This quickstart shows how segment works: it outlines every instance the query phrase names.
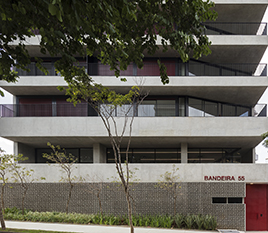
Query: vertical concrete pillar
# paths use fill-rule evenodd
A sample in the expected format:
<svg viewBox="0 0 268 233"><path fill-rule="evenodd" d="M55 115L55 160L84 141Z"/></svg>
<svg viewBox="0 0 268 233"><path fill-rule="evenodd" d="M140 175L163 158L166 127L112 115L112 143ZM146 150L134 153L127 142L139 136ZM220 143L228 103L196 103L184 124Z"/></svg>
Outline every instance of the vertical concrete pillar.
<svg viewBox="0 0 268 233"><path fill-rule="evenodd" d="M18 142L14 142L13 147L13 149L14 155L18 155L19 153Z"/></svg>
<svg viewBox="0 0 268 233"><path fill-rule="evenodd" d="M93 163L106 163L106 146L105 148L102 144L98 143L99 144L93 144Z"/></svg>
<svg viewBox="0 0 268 233"><path fill-rule="evenodd" d="M256 151L254 147L252 150L252 163L255 163L256 161Z"/></svg>
<svg viewBox="0 0 268 233"><path fill-rule="evenodd" d="M187 163L188 161L188 144L186 143L181 143L181 163Z"/></svg>

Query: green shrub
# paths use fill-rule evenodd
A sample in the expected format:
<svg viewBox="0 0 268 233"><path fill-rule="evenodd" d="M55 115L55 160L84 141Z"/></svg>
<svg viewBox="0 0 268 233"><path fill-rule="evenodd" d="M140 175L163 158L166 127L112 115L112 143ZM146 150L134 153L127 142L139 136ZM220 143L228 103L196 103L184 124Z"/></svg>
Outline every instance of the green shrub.
<svg viewBox="0 0 268 233"><path fill-rule="evenodd" d="M175 223L177 228L184 228L185 226L185 216L182 214L177 214L176 216L175 214L174 221Z"/></svg>
<svg viewBox="0 0 268 233"><path fill-rule="evenodd" d="M117 225L128 225L128 215L116 216L112 214L108 215L97 213L99 214L87 214L69 213L69 214L58 212L34 212L29 210L25 210L25 214L23 215L21 210L16 208L6 208L5 211L4 218L7 220L18 220L22 221L45 222L72 223L81 224L87 224L91 223L94 224ZM173 226L179 228L183 228L205 230L215 230L217 226L216 218L210 215L192 215L188 215L178 214L174 217L170 215L142 215L133 215L133 225L136 226L146 227L148 226L153 227L170 228Z"/></svg>

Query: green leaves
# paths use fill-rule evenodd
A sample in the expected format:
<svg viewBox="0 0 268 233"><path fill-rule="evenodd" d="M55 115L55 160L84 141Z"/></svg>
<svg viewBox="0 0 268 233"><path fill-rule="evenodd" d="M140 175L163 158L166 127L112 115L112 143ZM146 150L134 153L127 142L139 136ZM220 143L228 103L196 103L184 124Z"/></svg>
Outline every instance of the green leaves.
<svg viewBox="0 0 268 233"><path fill-rule="evenodd" d="M62 16L62 12L60 10L56 5L56 2L58 1L53 1L53 3L50 3L48 7L49 12L52 16L56 16L60 22L63 22Z"/></svg>
<svg viewBox="0 0 268 233"><path fill-rule="evenodd" d="M6 14L2 12L1 15L2 20L5 21L6 21L7 17L6 19Z"/></svg>
<svg viewBox="0 0 268 233"><path fill-rule="evenodd" d="M166 66L162 63L161 64L160 60L157 60L158 66L159 66L160 74L161 81L164 85L169 83L169 77L167 75L167 70Z"/></svg>
<svg viewBox="0 0 268 233"><path fill-rule="evenodd" d="M132 61L141 69L143 65L143 57L148 54L153 55L158 49L163 48L163 52L170 50L174 50L176 57L180 57L184 62L188 60L191 53L196 58L210 53L208 39L204 32L203 22L207 20L215 20L217 14L210 8L215 5L209 1L205 2L201 0L163 1L156 0L148 1L128 1L124 0L112 1L108 0L98 1L67 1L56 0L44 1L22 0L18 2L6 1L1 6L1 31L0 40L4 42L0 46L3 55L6 51L6 56L2 56L0 71L1 79L15 82L17 75L11 72L11 67L26 68L31 61L27 48L23 43L14 47L9 44L18 38L25 43L25 36L33 36L32 29L38 29L42 37L40 45L40 53L60 58L57 69L68 82L82 73L73 67L75 60L73 56L80 56L96 54L98 59L104 64L110 65L116 76L120 76L120 71L126 69ZM168 77L164 65L159 64L162 84L168 84ZM163 39L160 44L156 44L156 35ZM123 82L126 78L120 78Z"/></svg>

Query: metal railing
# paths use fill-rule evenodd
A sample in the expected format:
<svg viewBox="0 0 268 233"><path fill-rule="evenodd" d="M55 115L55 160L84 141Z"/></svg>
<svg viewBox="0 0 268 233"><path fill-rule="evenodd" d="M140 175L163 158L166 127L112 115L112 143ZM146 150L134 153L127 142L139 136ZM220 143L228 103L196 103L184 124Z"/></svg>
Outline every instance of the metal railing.
<svg viewBox="0 0 268 233"><path fill-rule="evenodd" d="M189 104L185 110L185 106L157 104L143 104L138 107L138 111L134 114L138 117L182 117L186 116L195 117L231 117L229 116L238 117L267 117L267 104L257 104L252 109L250 108L232 105L216 103L215 104L209 103L204 103L202 104ZM62 104L12 104L0 105L0 117L82 117L90 117L97 116L96 112L86 103L78 103L75 108L72 103ZM129 105L119 107L113 111L111 115L123 117L127 111L129 116L133 115L133 111L128 111Z"/></svg>
<svg viewBox="0 0 268 233"><path fill-rule="evenodd" d="M20 76L44 76L45 74L44 72L40 71L37 67L35 63L32 63L25 67L31 71L27 71L20 69L16 69L14 70L19 73L17 74ZM55 69L54 62L43 62L42 65L43 66L47 69L48 73L47 75L50 76L60 76L60 73L57 73ZM84 67L87 73L87 69L86 62L80 62L78 63L73 64L78 67Z"/></svg>
<svg viewBox="0 0 268 233"><path fill-rule="evenodd" d="M88 116L90 115L90 111L87 103L78 103L75 108L72 103L66 103L62 104L59 103L55 104L12 104L0 105L0 116L3 117L48 117L75 116ZM93 113L92 116L94 115Z"/></svg>
<svg viewBox="0 0 268 233"><path fill-rule="evenodd" d="M190 62L189 65L189 75L192 76L267 76L267 64L261 63L236 63L214 64L206 63L194 62Z"/></svg>
<svg viewBox="0 0 268 233"><path fill-rule="evenodd" d="M249 63L230 63L214 64L191 61L188 63L176 63L175 61L172 63L167 63L163 62L166 66L168 76L267 76L267 64ZM159 67L157 63L145 63L143 69L138 69L135 64L130 64L126 70L120 72L120 76L160 76ZM86 62L82 62L76 65L79 67L84 67L86 72L92 76L114 76L114 71L110 70L110 66L97 63L92 63L86 64ZM19 76L41 76L46 75L38 69L35 64L31 64L27 67L31 70L29 72L19 69L16 70ZM48 71L48 75L52 76L56 76L61 75L55 71L54 63L41 63L46 67Z"/></svg>
<svg viewBox="0 0 268 233"><path fill-rule="evenodd" d="M206 28L206 34L209 35L267 35L267 23L263 22L213 22L206 22L204 24Z"/></svg>
<svg viewBox="0 0 268 233"><path fill-rule="evenodd" d="M204 100L202 104L189 104L187 109L188 113L187 115L191 117L266 117L267 115L267 104L256 104L253 108L240 106L233 105L220 103L208 103Z"/></svg>

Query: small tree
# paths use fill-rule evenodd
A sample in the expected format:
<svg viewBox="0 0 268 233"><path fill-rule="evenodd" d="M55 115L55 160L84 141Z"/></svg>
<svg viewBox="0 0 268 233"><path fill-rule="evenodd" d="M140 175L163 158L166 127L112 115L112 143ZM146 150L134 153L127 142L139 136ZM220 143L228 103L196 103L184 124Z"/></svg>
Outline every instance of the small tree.
<svg viewBox="0 0 268 233"><path fill-rule="evenodd" d="M14 155L10 154L5 154L3 150L0 149L1 156L0 171L0 180L2 181L1 192L1 201L3 212L4 214L5 208L4 201L4 197L5 187L8 182L9 179L7 175L10 171L10 167L11 163L14 159Z"/></svg>
<svg viewBox="0 0 268 233"><path fill-rule="evenodd" d="M44 152L43 157L50 161L50 162L58 164L62 170L65 174L66 175L61 177L60 182L67 182L69 186L69 191L67 200L66 205L66 213L68 213L69 205L71 198L73 188L75 183L74 182L78 179L77 177L72 175L73 169L75 168L74 164L75 164L78 158L71 154L67 154L65 149L61 148L59 145L55 146L48 142L47 145L51 148L53 152L50 154L45 153Z"/></svg>
<svg viewBox="0 0 268 233"><path fill-rule="evenodd" d="M176 214L176 209L177 199L180 193L179 190L181 187L179 183L179 177L178 172L179 168L176 168L173 164L172 171L168 171L161 175L160 174L161 180L158 181L157 187L167 191L172 197L173 201L173 211L174 217Z"/></svg>
<svg viewBox="0 0 268 233"><path fill-rule="evenodd" d="M21 154L17 154L19 155L14 155L13 161L11 161L10 165L10 169L12 173L12 177L11 178L15 181L13 182L19 183L23 190L22 200L21 203L22 213L24 216L24 208L25 198L28 190L31 184L35 181L37 181L38 180L33 177L34 170L32 169L29 170L22 166L18 165L18 163L29 159ZM41 179L45 179L43 176Z"/></svg>
<svg viewBox="0 0 268 233"><path fill-rule="evenodd" d="M2 187L1 198L0 209L1 207L0 213L0 217L1 227L2 229L6 229L5 223L3 215L4 211L4 188L7 181L6 174L8 170L7 164L5 159L4 159L6 155L5 155L3 150L0 148L1 159L0 172L0 180L2 180Z"/></svg>
<svg viewBox="0 0 268 233"><path fill-rule="evenodd" d="M69 101L74 103L74 105L82 99L88 102L88 103L97 113L100 117L107 131L114 154L116 169L123 187L127 203L129 223L131 229L131 233L134 233L134 228L132 220L132 201L130 193L130 180L131 174L129 168L129 158L128 154L129 152L132 132L132 128L134 119L137 114L138 107L148 94L141 95L142 91L141 89L142 85L138 86L133 86L127 94L121 94L99 84L94 83L92 79L85 74L75 78L70 82L68 83L69 87L66 91L66 94L70 96ZM122 146L126 146L126 156L125 161L123 161L122 154ZM126 131L128 134L127 138L125 135ZM123 168L123 164L125 164L125 169ZM141 84L143 84L143 80L141 80Z"/></svg>

